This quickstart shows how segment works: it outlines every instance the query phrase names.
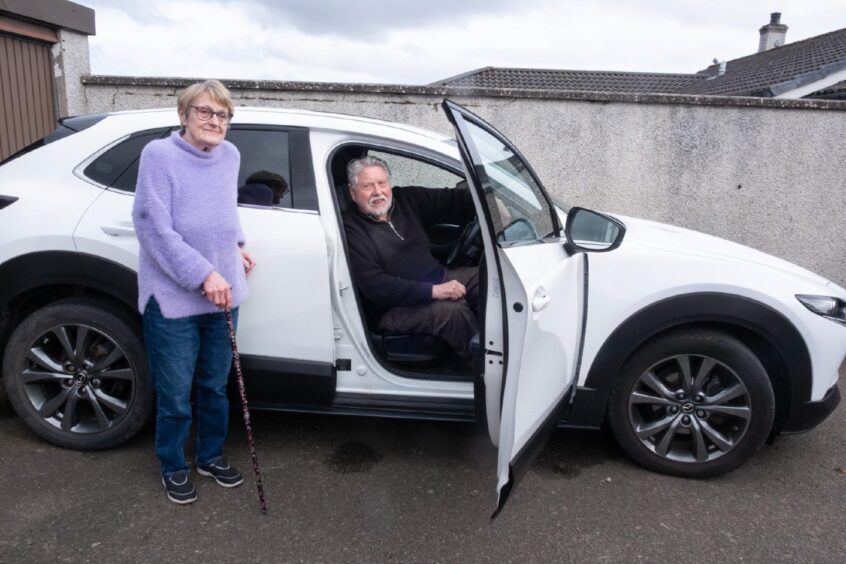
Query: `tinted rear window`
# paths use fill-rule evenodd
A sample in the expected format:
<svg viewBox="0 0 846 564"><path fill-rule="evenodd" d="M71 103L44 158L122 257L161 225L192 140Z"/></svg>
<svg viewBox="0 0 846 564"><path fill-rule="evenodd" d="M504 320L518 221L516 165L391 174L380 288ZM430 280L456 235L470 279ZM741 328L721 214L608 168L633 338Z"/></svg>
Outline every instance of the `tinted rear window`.
<svg viewBox="0 0 846 564"><path fill-rule="evenodd" d="M235 128L229 132L227 139L237 147L241 156L241 160L238 181L239 187L243 187L252 175L263 172L275 174L281 176L288 187L283 197L273 204L277 206L289 208L293 206L289 152L289 135L287 131L266 129L252 129L245 127Z"/></svg>
<svg viewBox="0 0 846 564"><path fill-rule="evenodd" d="M239 125L230 130L226 138L237 147L241 155L241 166L238 179L239 187L243 187L255 173L271 174L281 177L288 188L281 198L277 197L272 205L287 208L317 209L313 175L305 179L301 173L299 178L293 173L291 153L292 147L299 150L300 168L310 172L310 152L307 132L303 130L289 130L259 125ZM141 153L145 145L155 139L166 137L175 128L160 128L135 133L108 149L88 165L83 172L86 177L104 186L128 192L135 192Z"/></svg>
<svg viewBox="0 0 846 564"><path fill-rule="evenodd" d="M97 183L122 190L134 192L137 177L140 154L144 146L151 141L163 137L171 128L159 128L159 129L143 131L133 134L128 138L114 146L98 157L85 168L83 174Z"/></svg>

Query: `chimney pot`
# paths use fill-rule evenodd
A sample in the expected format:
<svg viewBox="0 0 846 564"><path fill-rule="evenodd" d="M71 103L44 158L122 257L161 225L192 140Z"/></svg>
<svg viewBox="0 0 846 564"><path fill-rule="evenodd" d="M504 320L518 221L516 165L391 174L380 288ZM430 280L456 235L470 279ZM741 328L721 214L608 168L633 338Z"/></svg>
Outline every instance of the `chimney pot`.
<svg viewBox="0 0 846 564"><path fill-rule="evenodd" d="M761 27L759 31L760 35L758 53L765 51L784 45L788 26L780 23L781 12L772 12L770 19L770 23Z"/></svg>

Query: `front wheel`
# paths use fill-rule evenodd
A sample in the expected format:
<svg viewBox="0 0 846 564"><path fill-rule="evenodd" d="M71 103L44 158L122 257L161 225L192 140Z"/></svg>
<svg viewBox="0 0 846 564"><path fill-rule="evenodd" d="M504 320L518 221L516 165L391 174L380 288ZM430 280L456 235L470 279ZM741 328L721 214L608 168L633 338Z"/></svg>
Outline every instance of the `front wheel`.
<svg viewBox="0 0 846 564"><path fill-rule="evenodd" d="M67 299L59 301L37 310L26 318L11 335L4 357L3 378L9 399L17 413L32 431L49 442L62 447L86 450L110 448L130 439L147 423L152 412L152 391L149 383L146 359L138 332L130 318L108 304L92 300Z"/></svg>
<svg viewBox="0 0 846 564"><path fill-rule="evenodd" d="M756 356L741 342L732 336L713 330L686 330L661 337L643 347L626 362L609 400L609 423L620 446L634 461L651 470L684 477L703 478L724 474L740 466L758 449L770 432L775 412L773 390L765 370Z"/></svg>

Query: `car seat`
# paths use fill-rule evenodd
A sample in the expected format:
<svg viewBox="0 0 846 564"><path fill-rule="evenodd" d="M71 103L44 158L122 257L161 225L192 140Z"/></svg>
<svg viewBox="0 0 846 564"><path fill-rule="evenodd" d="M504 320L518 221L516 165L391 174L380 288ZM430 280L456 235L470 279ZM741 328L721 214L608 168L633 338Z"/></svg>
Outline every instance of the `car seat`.
<svg viewBox="0 0 846 564"><path fill-rule="evenodd" d="M454 360L455 354L446 342L439 337L431 334L403 333L385 333L369 326L370 342L375 353L387 363L409 368L431 368L448 365ZM336 191L336 200L342 214L353 204L348 188L346 176L346 166L350 160L363 157L367 152L366 148L354 146L342 147L334 156L330 167ZM360 311L363 298L355 287L355 293ZM346 251L346 240L344 236L344 246Z"/></svg>

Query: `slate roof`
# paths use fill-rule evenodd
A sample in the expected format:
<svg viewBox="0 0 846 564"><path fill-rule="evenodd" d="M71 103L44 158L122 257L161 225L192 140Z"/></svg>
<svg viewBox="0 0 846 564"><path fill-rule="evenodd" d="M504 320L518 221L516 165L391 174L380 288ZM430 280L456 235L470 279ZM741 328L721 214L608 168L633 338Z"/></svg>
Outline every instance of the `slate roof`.
<svg viewBox="0 0 846 564"><path fill-rule="evenodd" d="M586 91L771 97L815 81L840 70L846 70L846 28L725 62L725 73L719 74L720 64L713 65L697 73L688 74L638 73L611 71L591 71L486 67L432 83L436 86L564 91ZM819 91L821 97L842 97L846 88L842 83Z"/></svg>
<svg viewBox="0 0 846 564"><path fill-rule="evenodd" d="M811 95L807 96L810 98L827 99L837 99L846 100L846 81L842 81L833 85L815 92Z"/></svg>
<svg viewBox="0 0 846 564"><path fill-rule="evenodd" d="M838 30L726 62L726 72L721 76L714 76L718 70L718 65L713 65L697 74L708 77L703 81L693 81L680 92L691 94L721 95L736 96L773 96L823 78L827 75L846 68L846 28Z"/></svg>
<svg viewBox="0 0 846 564"><path fill-rule="evenodd" d="M611 71L592 71L485 67L433 83L432 86L546 90L591 91L635 93L651 92L672 93L676 92L681 88L704 78L694 74L642 73Z"/></svg>

